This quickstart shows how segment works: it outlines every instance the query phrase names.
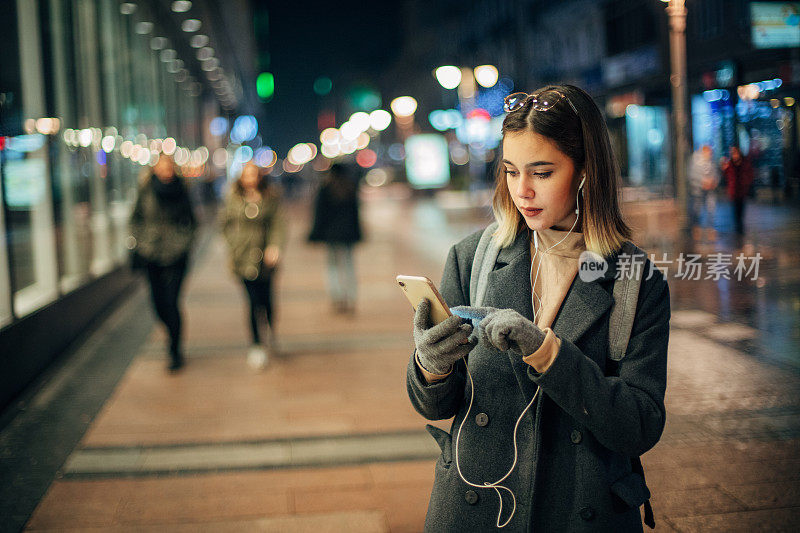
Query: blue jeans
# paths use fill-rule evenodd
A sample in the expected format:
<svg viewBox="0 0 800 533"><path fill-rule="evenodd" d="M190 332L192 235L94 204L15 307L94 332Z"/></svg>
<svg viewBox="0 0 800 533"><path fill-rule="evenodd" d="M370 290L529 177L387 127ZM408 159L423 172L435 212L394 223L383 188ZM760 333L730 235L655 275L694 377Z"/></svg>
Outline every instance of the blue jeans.
<svg viewBox="0 0 800 533"><path fill-rule="evenodd" d="M330 296L334 303L341 304L354 304L356 297L356 280L353 257L353 245L345 243L328 243L328 287Z"/></svg>
<svg viewBox="0 0 800 533"><path fill-rule="evenodd" d="M699 226L705 226L713 228L716 208L716 196L714 190L704 190L698 195L692 196L691 212L692 218L692 225ZM702 216L705 211L705 217Z"/></svg>

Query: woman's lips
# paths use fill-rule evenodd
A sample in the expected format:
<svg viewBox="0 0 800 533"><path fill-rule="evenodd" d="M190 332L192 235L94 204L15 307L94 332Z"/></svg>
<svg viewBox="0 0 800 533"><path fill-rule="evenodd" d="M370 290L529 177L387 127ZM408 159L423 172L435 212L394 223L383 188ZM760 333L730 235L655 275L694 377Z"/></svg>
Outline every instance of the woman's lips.
<svg viewBox="0 0 800 533"><path fill-rule="evenodd" d="M521 210L525 216L535 216L542 212L543 210L544 209L532 208L521 208Z"/></svg>

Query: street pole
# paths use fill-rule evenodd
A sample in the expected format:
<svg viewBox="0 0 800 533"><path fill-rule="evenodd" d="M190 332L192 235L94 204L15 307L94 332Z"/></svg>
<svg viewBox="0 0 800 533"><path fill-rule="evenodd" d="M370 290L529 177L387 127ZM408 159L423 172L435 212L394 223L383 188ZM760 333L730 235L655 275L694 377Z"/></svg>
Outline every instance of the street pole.
<svg viewBox="0 0 800 533"><path fill-rule="evenodd" d="M685 0L669 0L669 4L666 9L669 16L670 32L670 45L671 73L670 80L672 95L674 124L676 144L675 149L675 173L676 195L678 206L678 231L687 229L687 165L689 145L688 139L687 114L688 103L687 84L686 47L686 13Z"/></svg>

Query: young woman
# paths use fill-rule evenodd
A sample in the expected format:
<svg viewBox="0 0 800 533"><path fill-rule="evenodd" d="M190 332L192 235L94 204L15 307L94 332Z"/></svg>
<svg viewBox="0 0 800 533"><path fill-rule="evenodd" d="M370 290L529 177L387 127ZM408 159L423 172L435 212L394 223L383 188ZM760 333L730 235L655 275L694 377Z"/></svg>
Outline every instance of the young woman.
<svg viewBox="0 0 800 533"><path fill-rule="evenodd" d="M266 175L262 174L258 166L250 162L245 165L238 180L234 183L222 215L223 234L229 246L232 270L241 280L248 298L252 345L248 355L248 363L255 368L264 368L274 347L274 334L272 328L274 317L273 279L286 238L285 224L282 213L279 195L269 187Z"/></svg>
<svg viewBox="0 0 800 533"><path fill-rule="evenodd" d="M328 288L335 312L354 313L356 297L356 278L353 257L353 245L361 240L361 230L359 216L359 204L357 183L347 175L346 168L339 164L333 164L327 178L320 188L315 203L313 227L309 237L310 242L325 242L328 248Z"/></svg>
<svg viewBox="0 0 800 533"><path fill-rule="evenodd" d="M146 271L151 289L152 302L157 315L166 327L169 337L170 372L182 368L184 361L181 347L182 321L179 305L180 290L187 270L188 256L197 226L186 188L176 173L173 158L162 153L156 164L143 180L130 221L130 227L136 260Z"/></svg>
<svg viewBox="0 0 800 533"><path fill-rule="evenodd" d="M513 531L642 531L639 507L650 498L637 458L658 443L665 421L666 362L670 312L668 287L663 275L646 260L638 300L631 336L621 361L609 359L609 318L621 248L631 234L623 220L617 200L618 175L603 118L593 100L577 86L549 86L530 95L521 92L507 97L502 146L503 154L492 205L498 226L493 238L502 246L489 277L482 308L454 307L455 312L481 318L474 327L455 315L433 327L427 301L419 306L414 318L415 353L408 364L407 383L411 403L421 415L434 421L454 417L450 433L428 425L441 448L425 526L427 531L491 531L501 527ZM481 234L477 232L451 248L441 283L441 293L449 306L469 306L472 263ZM597 279L586 282L578 272L580 254L586 249L604 258L609 269Z"/></svg>

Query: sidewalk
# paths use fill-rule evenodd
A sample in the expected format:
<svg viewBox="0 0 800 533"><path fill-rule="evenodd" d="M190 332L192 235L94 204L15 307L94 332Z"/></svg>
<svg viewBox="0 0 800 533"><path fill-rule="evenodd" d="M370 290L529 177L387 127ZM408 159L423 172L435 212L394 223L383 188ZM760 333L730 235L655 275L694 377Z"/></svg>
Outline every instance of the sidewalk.
<svg viewBox="0 0 800 533"><path fill-rule="evenodd" d="M262 374L246 366L247 335L243 289L227 274L224 245L217 237L191 273L185 294L188 365L178 376L165 373L164 335L154 327L116 388L56 476L25 527L32 531L332 531L422 531L438 448L424 429L425 422L410 406L405 391L405 367L412 349L410 308L393 282L396 273L427 275L438 282L448 244L480 226L480 220L466 220L432 231L445 218L428 204L375 196L365 203L366 243L358 248L359 302L355 317L336 315L329 309L324 288L325 250L304 244L309 210L301 205L292 208L291 241L278 282L278 334L281 353ZM717 316L683 299L673 311L667 399L668 423L662 442L643 459L659 531L791 531L797 528L800 503L800 374L795 368L774 364L730 344L730 332L754 342L767 334L746 323L720 323Z"/></svg>

